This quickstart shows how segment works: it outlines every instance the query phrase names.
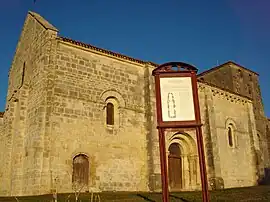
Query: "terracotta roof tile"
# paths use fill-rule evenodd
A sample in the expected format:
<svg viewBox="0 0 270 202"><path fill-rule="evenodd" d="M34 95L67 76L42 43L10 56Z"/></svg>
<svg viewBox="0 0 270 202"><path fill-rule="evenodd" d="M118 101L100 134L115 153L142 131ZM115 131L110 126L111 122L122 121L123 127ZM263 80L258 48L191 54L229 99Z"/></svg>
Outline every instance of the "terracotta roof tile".
<svg viewBox="0 0 270 202"><path fill-rule="evenodd" d="M152 62L145 61L133 58L122 54L111 51L101 48L99 48L95 46L78 41L69 38L63 37L59 37L58 39L62 40L62 41L74 44L85 48L89 48L89 49L97 51L105 54L110 55L123 59L127 60L141 64L149 64L154 66L158 66L159 65Z"/></svg>

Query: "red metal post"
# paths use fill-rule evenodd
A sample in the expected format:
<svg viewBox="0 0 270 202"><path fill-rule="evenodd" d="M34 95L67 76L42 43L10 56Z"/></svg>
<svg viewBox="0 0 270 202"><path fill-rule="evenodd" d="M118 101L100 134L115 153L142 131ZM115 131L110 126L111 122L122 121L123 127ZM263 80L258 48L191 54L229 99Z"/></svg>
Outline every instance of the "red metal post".
<svg viewBox="0 0 270 202"><path fill-rule="evenodd" d="M201 182L202 186L202 190L203 202L209 202L208 184L207 177L206 166L204 152L204 147L203 142L202 131L201 126L197 127L196 126L196 131L197 143L199 159L200 170Z"/></svg>
<svg viewBox="0 0 270 202"><path fill-rule="evenodd" d="M166 149L165 142L164 129L162 128L158 128L159 134L159 139L160 157L161 170L162 186L162 198L163 202L169 202L169 194L168 185L167 168L167 164Z"/></svg>

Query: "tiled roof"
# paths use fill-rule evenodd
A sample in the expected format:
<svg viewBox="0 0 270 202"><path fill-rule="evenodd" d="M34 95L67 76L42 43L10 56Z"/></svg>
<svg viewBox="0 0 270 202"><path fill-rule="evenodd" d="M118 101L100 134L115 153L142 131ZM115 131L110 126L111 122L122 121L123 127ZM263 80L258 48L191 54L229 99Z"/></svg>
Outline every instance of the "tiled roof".
<svg viewBox="0 0 270 202"><path fill-rule="evenodd" d="M248 71L257 75L259 75L259 74L255 72L240 65L232 61L229 61L225 63L218 66L214 67L199 74L198 73L198 77L202 76L206 74L214 71L226 65L232 64L237 66Z"/></svg>
<svg viewBox="0 0 270 202"><path fill-rule="evenodd" d="M109 55L113 56L130 61L135 62L141 64L149 64L157 67L159 65L152 62L145 61L133 58L122 54L111 51L101 48L99 48L95 46L78 41L69 38L63 37L59 37L57 38L65 42L71 43L75 45L76 45L93 50L99 52Z"/></svg>
<svg viewBox="0 0 270 202"><path fill-rule="evenodd" d="M0 112L0 117L1 119L4 115L4 112Z"/></svg>

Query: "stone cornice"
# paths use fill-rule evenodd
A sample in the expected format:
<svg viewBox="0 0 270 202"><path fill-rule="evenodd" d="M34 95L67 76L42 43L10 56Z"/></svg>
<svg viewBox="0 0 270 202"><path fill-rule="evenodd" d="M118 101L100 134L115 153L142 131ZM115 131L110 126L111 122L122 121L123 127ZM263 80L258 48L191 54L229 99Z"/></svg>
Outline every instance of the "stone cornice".
<svg viewBox="0 0 270 202"><path fill-rule="evenodd" d="M198 88L200 91L204 91L206 87L207 88L210 89L213 96L218 96L222 97L222 98L232 102L245 104L246 103L252 103L252 100L248 98L235 93L233 93L224 89L222 89L218 87L214 86L204 82L198 82Z"/></svg>

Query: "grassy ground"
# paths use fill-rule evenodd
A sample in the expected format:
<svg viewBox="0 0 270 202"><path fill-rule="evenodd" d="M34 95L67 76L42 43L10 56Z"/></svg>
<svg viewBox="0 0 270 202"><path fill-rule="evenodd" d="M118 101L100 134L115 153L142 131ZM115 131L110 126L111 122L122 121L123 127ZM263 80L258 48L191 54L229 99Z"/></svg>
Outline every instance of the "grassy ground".
<svg viewBox="0 0 270 202"><path fill-rule="evenodd" d="M227 189L220 191L210 191L210 201L217 201L221 202L230 201L244 202L249 201L249 202L256 201L266 201L270 202L270 186L260 186L256 187L242 188ZM111 193L113 192L103 192L99 194L101 202L111 201L112 202L126 201L127 202L144 202L148 201L153 202L162 202L162 197L161 193L141 193L119 192ZM175 193L170 193L170 202L182 201L187 202L198 201L202 201L201 192L179 192ZM37 196L17 197L18 201L13 197L0 197L0 202L52 202L52 195L43 195L41 196ZM75 202L75 198L74 194L58 194L58 202ZM90 202L91 200L91 193L84 193L80 194L78 202ZM92 202L98 202L98 200L93 200Z"/></svg>

